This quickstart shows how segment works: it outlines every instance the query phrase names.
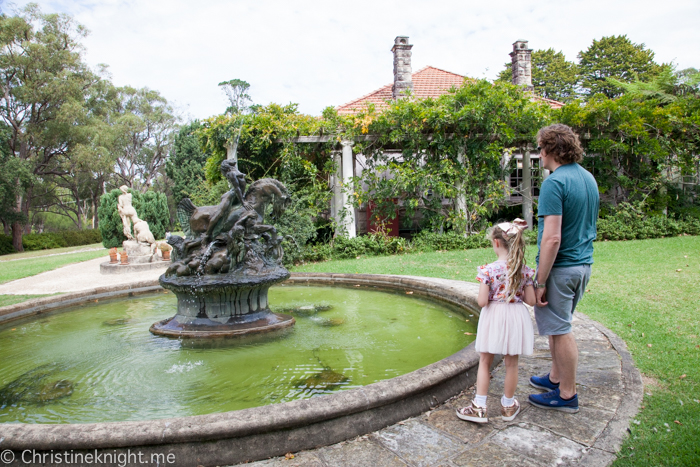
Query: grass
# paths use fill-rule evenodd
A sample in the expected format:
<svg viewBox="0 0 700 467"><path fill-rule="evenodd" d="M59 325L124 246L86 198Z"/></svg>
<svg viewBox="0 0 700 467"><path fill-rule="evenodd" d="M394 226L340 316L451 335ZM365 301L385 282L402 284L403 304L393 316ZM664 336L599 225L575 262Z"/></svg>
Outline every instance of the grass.
<svg viewBox="0 0 700 467"><path fill-rule="evenodd" d="M8 306L14 304L41 297L45 297L47 295L0 295L0 307Z"/></svg>
<svg viewBox="0 0 700 467"><path fill-rule="evenodd" d="M6 264L0 267L0 284L14 280L35 275L43 272L52 270L70 264L89 260L101 257L107 257L107 252L105 249L97 251L78 252L64 255L31 257L18 261L14 261ZM55 250L44 250L47 251L57 251Z"/></svg>
<svg viewBox="0 0 700 467"><path fill-rule="evenodd" d="M33 258L58 254L75 252L89 249L104 248L101 242L94 244L51 249L31 251L27 251L19 253L14 253L0 256L0 262L12 260Z"/></svg>
<svg viewBox="0 0 700 467"><path fill-rule="evenodd" d="M645 391L642 409L630 427L631 434L619 453L615 466L648 465L686 466L700 464L700 320L700 237L677 237L663 239L620 242L600 242L595 244L593 273L587 293L577 309L612 330L625 340L637 366L644 375ZM476 266L494 260L493 252L489 249L427 253L399 256L363 258L356 260L340 260L297 266L293 270L299 272L369 273L425 276L474 281ZM530 248L527 255L528 264L534 264L535 248Z"/></svg>

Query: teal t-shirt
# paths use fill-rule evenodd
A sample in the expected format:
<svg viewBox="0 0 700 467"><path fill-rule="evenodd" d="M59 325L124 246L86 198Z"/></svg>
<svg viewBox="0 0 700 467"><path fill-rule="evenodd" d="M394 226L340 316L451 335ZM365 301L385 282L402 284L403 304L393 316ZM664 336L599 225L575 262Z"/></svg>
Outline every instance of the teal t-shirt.
<svg viewBox="0 0 700 467"><path fill-rule="evenodd" d="M589 264L593 264L593 242L596 237L596 224L599 208L599 193L596 181L592 174L576 163L571 163L557 168L541 185L538 206L538 251L541 243L544 226L544 216L551 215L562 215L562 221L561 244L553 267L565 267ZM536 262L539 263L539 251Z"/></svg>

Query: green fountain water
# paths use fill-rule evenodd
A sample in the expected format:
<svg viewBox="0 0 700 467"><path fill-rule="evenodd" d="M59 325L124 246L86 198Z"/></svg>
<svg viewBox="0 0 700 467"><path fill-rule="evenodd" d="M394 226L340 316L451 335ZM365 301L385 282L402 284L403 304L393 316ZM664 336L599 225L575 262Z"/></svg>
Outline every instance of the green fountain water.
<svg viewBox="0 0 700 467"><path fill-rule="evenodd" d="M293 314L298 324L285 333L247 341L225 340L191 342L152 335L147 329L154 321L168 317L176 307L174 294L163 294L95 304L26 321L11 323L0 328L0 422L47 423L77 423L155 419L222 412L306 398L361 386L407 373L451 355L472 341L477 318L453 307L403 294L330 287L278 286L270 290L271 310Z"/></svg>

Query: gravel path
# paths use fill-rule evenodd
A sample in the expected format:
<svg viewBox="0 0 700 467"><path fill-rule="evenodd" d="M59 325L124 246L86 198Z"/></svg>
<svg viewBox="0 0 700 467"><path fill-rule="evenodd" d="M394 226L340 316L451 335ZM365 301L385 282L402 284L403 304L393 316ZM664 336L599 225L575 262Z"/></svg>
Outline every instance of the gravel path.
<svg viewBox="0 0 700 467"><path fill-rule="evenodd" d="M104 275L100 273L100 264L109 260L106 254L105 257L73 264L25 278L13 281L0 285L0 295L30 295L49 294L81 291L95 288L156 279L163 273L165 269L157 269L128 274L114 274Z"/></svg>

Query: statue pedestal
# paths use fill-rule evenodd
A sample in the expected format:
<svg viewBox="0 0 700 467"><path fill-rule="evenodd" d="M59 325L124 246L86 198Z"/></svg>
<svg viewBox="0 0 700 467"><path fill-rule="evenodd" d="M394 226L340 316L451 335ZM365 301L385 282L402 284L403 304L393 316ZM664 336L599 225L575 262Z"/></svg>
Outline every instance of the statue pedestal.
<svg viewBox="0 0 700 467"><path fill-rule="evenodd" d="M151 253L151 245L140 243L134 240L128 240L123 242L123 249L128 255L128 264L124 265L117 263L113 264L106 262L100 264L100 274L119 274L134 273L148 270L168 268L172 261L164 261L160 250L157 247L154 254Z"/></svg>
<svg viewBox="0 0 700 467"><path fill-rule="evenodd" d="M238 273L195 276L161 276L159 282L162 287L173 291L178 298L178 311L174 317L153 324L150 329L152 333L166 336L186 338L195 337L218 337L235 336L273 331L293 325L295 321L291 316L271 312L268 306L268 289L273 285L289 278L289 272L281 266L261 276Z"/></svg>
<svg viewBox="0 0 700 467"><path fill-rule="evenodd" d="M152 254L151 252L152 246L149 244L140 243L135 240L125 240L122 245L124 250L127 254L129 258L129 262L131 262L133 258L141 258L146 257L150 258ZM149 262L147 261L137 261L140 262Z"/></svg>

